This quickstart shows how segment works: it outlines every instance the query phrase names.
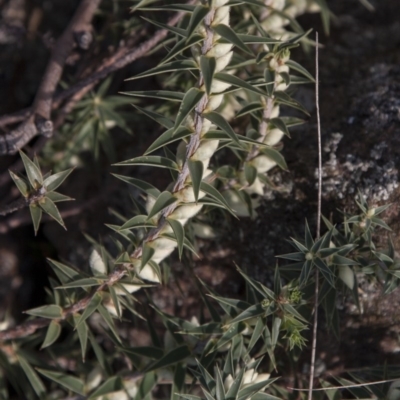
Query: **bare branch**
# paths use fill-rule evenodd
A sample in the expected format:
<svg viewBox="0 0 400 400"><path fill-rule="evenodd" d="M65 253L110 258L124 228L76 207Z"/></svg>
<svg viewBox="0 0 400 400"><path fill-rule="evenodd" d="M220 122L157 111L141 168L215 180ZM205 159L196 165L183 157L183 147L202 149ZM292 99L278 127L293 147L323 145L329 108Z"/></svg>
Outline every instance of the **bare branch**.
<svg viewBox="0 0 400 400"><path fill-rule="evenodd" d="M50 119L54 94L61 77L65 63L74 46L75 40L83 48L87 47L91 21L96 10L101 0L82 0L73 17L66 29L55 45L49 62L47 66L32 107L27 119L10 132L0 137L0 154L14 154L34 137L40 134L48 137L52 135L53 131L53 125Z"/></svg>

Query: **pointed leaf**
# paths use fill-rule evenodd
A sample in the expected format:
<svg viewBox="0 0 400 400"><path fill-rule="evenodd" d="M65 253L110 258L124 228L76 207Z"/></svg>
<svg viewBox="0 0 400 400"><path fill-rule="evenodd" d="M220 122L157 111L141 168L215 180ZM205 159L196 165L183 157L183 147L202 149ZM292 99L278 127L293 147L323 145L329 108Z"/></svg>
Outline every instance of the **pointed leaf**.
<svg viewBox="0 0 400 400"><path fill-rule="evenodd" d="M214 78L220 81L231 84L232 85L249 91L256 94L263 96L267 96L267 93L264 92L256 87L241 79L233 75L227 74L228 73L219 72L214 75Z"/></svg>
<svg viewBox="0 0 400 400"><path fill-rule="evenodd" d="M170 159L164 157L158 156L141 156L115 164L113 164L117 166L134 165L140 166L141 165L151 166L163 168L167 168L173 170L179 171L178 165Z"/></svg>
<svg viewBox="0 0 400 400"><path fill-rule="evenodd" d="M119 93L126 95L135 97L152 98L156 98L161 100L176 101L181 102L184 97L184 93L173 91L157 90L153 90L155 91L139 91L121 92Z"/></svg>
<svg viewBox="0 0 400 400"><path fill-rule="evenodd" d="M100 314L101 315L113 334L115 339L121 344L122 344L121 340L113 322L113 320L108 311L103 305L99 305L97 309Z"/></svg>
<svg viewBox="0 0 400 400"><path fill-rule="evenodd" d="M30 183L33 188L38 189L37 184L43 185L43 178L40 169L36 166L34 162L29 159L22 151L19 151L19 153L23 162L25 170L26 170L27 176Z"/></svg>
<svg viewBox="0 0 400 400"><path fill-rule="evenodd" d="M66 196L57 192L51 191L53 192L50 192L46 193L46 197L48 198L55 203L58 202L68 201L72 201L76 199Z"/></svg>
<svg viewBox="0 0 400 400"><path fill-rule="evenodd" d="M104 280L97 278L92 278L94 277L90 278L85 278L74 281L66 284L57 288L57 289L76 288L85 287L98 286L102 284Z"/></svg>
<svg viewBox="0 0 400 400"><path fill-rule="evenodd" d="M174 122L170 119L165 116L165 115L155 112L154 111L145 109L134 104L131 105L134 107L142 113L162 126L167 129L169 129L173 127L174 126Z"/></svg>
<svg viewBox="0 0 400 400"><path fill-rule="evenodd" d="M252 102L243 107L236 115L237 119L238 118L245 115L249 113L252 113L259 110L263 110L264 108L264 106L259 102Z"/></svg>
<svg viewBox="0 0 400 400"><path fill-rule="evenodd" d="M216 125L228 135L237 145L241 146L236 134L230 125L225 119L222 115L216 112L212 111L213 112L204 113L203 116L210 121Z"/></svg>
<svg viewBox="0 0 400 400"><path fill-rule="evenodd" d="M247 181L249 186L251 186L254 182L257 177L257 169L253 166L247 163L246 163L244 167L245 177Z"/></svg>
<svg viewBox="0 0 400 400"><path fill-rule="evenodd" d="M163 73L187 70L196 70L199 68L193 60L180 60L166 63L142 73L134 77L127 79L128 81L159 74Z"/></svg>
<svg viewBox="0 0 400 400"><path fill-rule="evenodd" d="M203 175L203 170L204 166L202 161L198 161L189 159L188 161L188 165L192 182L195 201L197 203L200 190L200 186L202 181Z"/></svg>
<svg viewBox="0 0 400 400"><path fill-rule="evenodd" d="M37 368L37 371L44 376L49 379L72 391L81 395L84 395L84 383L82 380L75 377L61 372L53 371Z"/></svg>
<svg viewBox="0 0 400 400"><path fill-rule="evenodd" d="M64 181L70 174L73 170L75 168L70 168L70 169L54 174L45 179L43 184L49 192L52 191L56 190Z"/></svg>
<svg viewBox="0 0 400 400"><path fill-rule="evenodd" d="M183 99L177 116L175 122L174 127L175 131L179 127L189 114L195 107L205 94L204 92L198 89L193 87L188 90L185 95Z"/></svg>
<svg viewBox="0 0 400 400"><path fill-rule="evenodd" d="M211 87L214 74L216 66L216 61L214 57L210 57L202 56L200 58L200 69L203 77L207 95L210 95Z"/></svg>
<svg viewBox="0 0 400 400"><path fill-rule="evenodd" d="M60 273L62 276L67 278L67 280L74 280L78 279L82 277L82 274L74 269L66 265L52 259L48 258L47 260L52 268L59 278L61 281L60 277ZM62 283L64 283L65 279L64 279Z"/></svg>
<svg viewBox="0 0 400 400"><path fill-rule="evenodd" d="M256 317L263 315L268 315L268 313L264 307L260 304L256 304L251 306L246 310L239 314L239 315L229 322L229 324L231 324L247 320Z"/></svg>
<svg viewBox="0 0 400 400"><path fill-rule="evenodd" d="M141 269L143 269L146 264L150 261L154 254L155 250L149 246L145 245L143 247L142 254L141 265Z"/></svg>
<svg viewBox="0 0 400 400"><path fill-rule="evenodd" d="M164 356L160 359L150 364L145 370L145 372L153 371L154 370L169 367L167 366L173 365L179 362L184 360L191 355L190 349L185 345L183 345L174 349L170 351Z"/></svg>
<svg viewBox="0 0 400 400"><path fill-rule="evenodd" d="M290 68L295 70L298 72L299 72L307 78L312 82L315 82L315 80L313 76L302 66L296 62L290 59L288 60L287 60L285 64Z"/></svg>
<svg viewBox="0 0 400 400"><path fill-rule="evenodd" d="M10 175L12 179L16 185L21 194L25 197L29 197L28 196L30 192L30 187L28 182L25 178L20 176L9 170Z"/></svg>
<svg viewBox="0 0 400 400"><path fill-rule="evenodd" d="M40 223L42 216L42 209L36 205L34 204L33 204L29 206L30 212L34 227L35 235L36 236L38 230L40 225Z"/></svg>
<svg viewBox="0 0 400 400"><path fill-rule="evenodd" d="M152 223L148 221L148 216L146 215L137 215L123 224L119 229L119 230L123 230L141 228L153 228L156 226Z"/></svg>
<svg viewBox="0 0 400 400"><path fill-rule="evenodd" d="M219 24L221 25L214 26L213 29L218 34L223 38L227 40L230 43L234 45L238 48L251 56L254 56L253 52L248 48L241 39L235 32L233 29L228 26L224 24Z"/></svg>
<svg viewBox="0 0 400 400"><path fill-rule="evenodd" d="M266 155L274 161L275 161L278 166L282 169L286 171L288 170L288 168L285 160L283 156L276 150L272 148L269 148L263 147L261 151L262 151L262 153Z"/></svg>
<svg viewBox="0 0 400 400"><path fill-rule="evenodd" d="M80 343L81 346L82 360L84 363L85 359L87 347L88 331L88 327L86 323L87 322L78 323L80 319L81 316L78 314L74 314L73 317L76 329L77 330Z"/></svg>
<svg viewBox="0 0 400 400"><path fill-rule="evenodd" d="M206 193L217 202L223 205L223 207L236 217L235 213L233 211L228 204L224 198L217 189L216 189L211 185L203 181L202 183L201 181L200 189L204 192Z"/></svg>
<svg viewBox="0 0 400 400"><path fill-rule="evenodd" d="M123 386L122 380L120 376L113 376L108 379L90 395L89 400L98 398L98 397L113 393L121 390L124 389L124 384Z"/></svg>
<svg viewBox="0 0 400 400"><path fill-rule="evenodd" d="M167 220L171 227L173 231L178 245L179 257L181 259L184 243L185 234L184 229L182 225L179 221L171 219L167 219Z"/></svg>
<svg viewBox="0 0 400 400"><path fill-rule="evenodd" d="M154 151L169 144L184 138L191 135L192 133L190 130L184 127L179 127L176 131L172 128L167 130L154 141L145 152L145 155L149 154Z"/></svg>
<svg viewBox="0 0 400 400"><path fill-rule="evenodd" d="M195 31L198 26L204 19L210 10L209 9L209 8L202 5L197 5L192 14L188 26L186 34L187 35L187 39L191 39L190 38Z"/></svg>
<svg viewBox="0 0 400 400"><path fill-rule="evenodd" d="M124 176L115 174L111 174L115 177L129 184L134 186L139 189L143 191L147 194L155 198L159 197L160 191L152 185L145 181L140 180L132 177Z"/></svg>
<svg viewBox="0 0 400 400"><path fill-rule="evenodd" d="M47 347L52 345L58 338L60 336L61 330L61 326L59 322L55 320L52 320L47 330L45 338L41 347L41 349L43 349Z"/></svg>
<svg viewBox="0 0 400 400"><path fill-rule="evenodd" d="M43 211L47 213L49 215L55 220L65 229L66 229L64 223L56 205L54 203L50 198L46 196L43 200L43 201L38 202Z"/></svg>
<svg viewBox="0 0 400 400"><path fill-rule="evenodd" d="M148 215L147 220L149 220L158 213L167 207L173 204L177 201L175 197L168 191L163 191L157 198L151 210Z"/></svg>
<svg viewBox="0 0 400 400"><path fill-rule="evenodd" d="M62 308L57 305L53 304L51 305L47 305L25 311L25 313L31 315L40 317L45 318L54 319L61 318L62 316Z"/></svg>
<svg viewBox="0 0 400 400"><path fill-rule="evenodd" d="M38 397L41 398L45 398L46 393L46 389L42 381L36 372L32 367L27 361L25 358L20 355L18 355L18 360L20 365L29 381Z"/></svg>
<svg viewBox="0 0 400 400"><path fill-rule="evenodd" d="M102 297L99 293L95 293L91 299L90 299L89 303L84 310L84 311L80 317L76 322L75 325L75 329L77 329L81 323L82 323L92 315L100 305L102 301Z"/></svg>
<svg viewBox="0 0 400 400"><path fill-rule="evenodd" d="M282 120L281 118L273 118L269 120L270 123L274 125L277 129L281 130L286 136L290 137L290 134L285 124Z"/></svg>

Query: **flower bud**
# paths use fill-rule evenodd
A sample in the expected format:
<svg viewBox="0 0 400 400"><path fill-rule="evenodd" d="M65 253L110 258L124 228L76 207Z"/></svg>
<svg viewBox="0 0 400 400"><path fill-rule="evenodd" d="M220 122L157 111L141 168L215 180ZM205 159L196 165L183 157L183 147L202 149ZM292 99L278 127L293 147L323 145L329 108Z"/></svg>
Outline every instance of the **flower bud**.
<svg viewBox="0 0 400 400"><path fill-rule="evenodd" d="M212 22L211 26L216 26L220 24L228 25L229 27L229 14L230 8L229 6L225 6L217 9L215 13L214 18Z"/></svg>
<svg viewBox="0 0 400 400"><path fill-rule="evenodd" d="M276 128L269 130L263 142L268 145L271 146L273 146L277 144L282 138L284 134L282 131Z"/></svg>
<svg viewBox="0 0 400 400"><path fill-rule="evenodd" d="M224 56L229 52L231 51L233 45L229 43L217 43L207 52L206 56L210 57L214 57L218 60L219 58Z"/></svg>
<svg viewBox="0 0 400 400"><path fill-rule="evenodd" d="M215 71L216 73L221 71L225 69L225 68L229 63L232 57L233 53L234 52L230 51L229 52L222 56L216 59L216 66Z"/></svg>
<svg viewBox="0 0 400 400"><path fill-rule="evenodd" d="M218 147L219 143L219 140L206 140L202 139L199 146L191 158L191 160L196 161L205 161L210 159L213 155Z"/></svg>

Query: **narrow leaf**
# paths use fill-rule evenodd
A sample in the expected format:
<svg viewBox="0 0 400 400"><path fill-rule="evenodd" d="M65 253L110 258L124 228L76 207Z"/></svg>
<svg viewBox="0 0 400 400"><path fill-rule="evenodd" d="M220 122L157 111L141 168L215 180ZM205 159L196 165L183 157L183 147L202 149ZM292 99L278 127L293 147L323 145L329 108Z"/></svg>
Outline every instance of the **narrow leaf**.
<svg viewBox="0 0 400 400"><path fill-rule="evenodd" d="M36 205L31 205L29 206L31 217L33 222L35 234L36 237L36 235L40 225L40 223L42 216L42 209Z"/></svg>
<svg viewBox="0 0 400 400"><path fill-rule="evenodd" d="M141 156L115 164L113 164L117 166L134 165L140 166L141 165L151 166L163 168L167 168L173 170L179 171L178 165L170 159L164 157L158 156Z"/></svg>
<svg viewBox="0 0 400 400"><path fill-rule="evenodd" d="M203 77L207 95L210 95L211 87L214 74L216 65L216 61L214 57L210 57L202 56L200 58L200 67Z"/></svg>
<svg viewBox="0 0 400 400"><path fill-rule="evenodd" d="M43 201L39 202L39 204L43 211L45 212L49 215L55 220L65 229L66 229L64 223L56 205L54 203L50 198L46 196Z"/></svg>
<svg viewBox="0 0 400 400"><path fill-rule="evenodd" d="M59 322L55 320L53 320L49 325L49 326L47 330L45 338L41 347L41 349L43 349L51 345L57 340L60 335L61 331L61 326Z"/></svg>
<svg viewBox="0 0 400 400"><path fill-rule="evenodd" d="M204 96L204 92L198 89L193 87L188 90L185 95L183 99L177 116L175 122L174 127L174 131L179 127L196 105L202 98Z"/></svg>
<svg viewBox="0 0 400 400"><path fill-rule="evenodd" d="M75 168L70 168L70 169L54 174L45 179L43 183L47 190L48 191L53 191L57 189L64 181L70 174L73 170Z"/></svg>
<svg viewBox="0 0 400 400"><path fill-rule="evenodd" d="M147 220L149 220L158 213L167 207L171 205L177 201L175 197L168 191L163 191L157 198L151 210L148 215Z"/></svg>
<svg viewBox="0 0 400 400"><path fill-rule="evenodd" d="M167 220L173 230L178 245L179 257L181 260L182 253L183 251L185 234L184 229L182 225L179 221L171 219Z"/></svg>
<svg viewBox="0 0 400 400"><path fill-rule="evenodd" d="M230 125L225 119L222 115L216 112L212 111L213 112L204 113L203 116L210 121L216 125L228 135L237 145L241 146L241 145L236 134Z"/></svg>
<svg viewBox="0 0 400 400"><path fill-rule="evenodd" d="M18 151L22 159L27 175L28 179L30 183L33 188L38 189L37 184L43 185L43 178L41 172L34 162L29 159L22 151Z"/></svg>
<svg viewBox="0 0 400 400"><path fill-rule="evenodd" d="M37 368L37 371L44 376L49 379L72 391L81 395L84 395L84 383L82 380L70 375L61 372L53 371Z"/></svg>
<svg viewBox="0 0 400 400"><path fill-rule="evenodd" d="M27 361L25 358L20 355L18 355L18 360L20 365L28 379L38 397L41 398L45 398L46 393L46 389L42 381L36 372L32 367Z"/></svg>
<svg viewBox="0 0 400 400"><path fill-rule="evenodd" d="M229 42L236 46L238 48L251 56L254 56L252 51L248 48L241 39L235 32L233 29L228 26L224 24L221 24L214 27L213 26L214 31Z"/></svg>
<svg viewBox="0 0 400 400"><path fill-rule="evenodd" d="M203 169L204 167L203 162L189 159L188 161L188 165L192 182L195 201L197 203L200 190L200 186L202 181L203 175Z"/></svg>
<svg viewBox="0 0 400 400"><path fill-rule="evenodd" d="M61 318L62 316L62 308L57 305L53 304L51 305L47 305L25 311L25 313L31 315L40 317L45 318L54 319Z"/></svg>

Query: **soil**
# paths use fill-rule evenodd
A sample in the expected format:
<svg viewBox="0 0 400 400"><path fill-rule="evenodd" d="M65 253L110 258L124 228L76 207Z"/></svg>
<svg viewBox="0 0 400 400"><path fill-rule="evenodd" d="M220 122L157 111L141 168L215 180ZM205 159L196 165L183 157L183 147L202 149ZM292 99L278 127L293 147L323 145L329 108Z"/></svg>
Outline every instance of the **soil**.
<svg viewBox="0 0 400 400"><path fill-rule="evenodd" d="M375 0L376 12L370 12L355 0L332 1L327 1L334 15L329 37L324 35L319 16L310 15L299 18L303 28L312 27L320 32L320 101L323 148L323 214L334 219L338 217L337 209L354 210L354 197L358 190L367 195L370 202L377 205L392 203L384 218L393 230L391 234L396 248L400 250L400 225L398 200L400 196L399 176L400 158L398 150L400 142L400 2L396 0ZM289 167L289 172L275 171L272 178L281 190L277 192L269 192L257 210L258 220L243 219L234 222L235 230L217 214L218 237L215 241L200 240L198 250L200 258L194 262L194 272L217 292L232 297L241 295L244 287L235 269L235 263L266 284L270 283L276 261L276 255L292 251L285 238L300 235L304 230L305 218L309 221L311 228L315 230L317 202L316 169L318 159L314 91L312 87L303 87L296 94L311 112L311 117L307 124L292 131L292 140L285 140L283 152ZM1 268L0 307L1 315L10 306L16 321L21 320L20 311L43 303L43 276L37 277L36 270L43 270L44 256L56 257L86 268L90 245L83 242L81 231L86 231L96 238L105 233L104 222L110 222L112 216L105 221L99 217L110 204L118 210L126 209L129 199L125 194L110 191L82 215L71 216L66 223L72 229L66 233L56 224L46 223L38 239L29 239L32 228L19 227L6 235L0 236L0 261L6 268ZM344 298L341 308L340 341L332 334L326 331L322 314L317 352L321 376L340 373L350 369L388 364L400 364L400 290L382 298L378 284L364 280L360 289L363 313L358 313L351 302ZM189 318L198 311L198 298L190 274L181 262L174 260L170 284L152 291L153 301L167 312ZM313 54L306 55L297 49L295 58L311 72L315 72ZM296 370L306 372L309 355L305 352ZM134 344L146 344L139 327L135 328ZM76 187L66 188L71 195L87 189L76 183ZM39 256L21 264L33 247ZM382 233L381 244L387 237Z"/></svg>

